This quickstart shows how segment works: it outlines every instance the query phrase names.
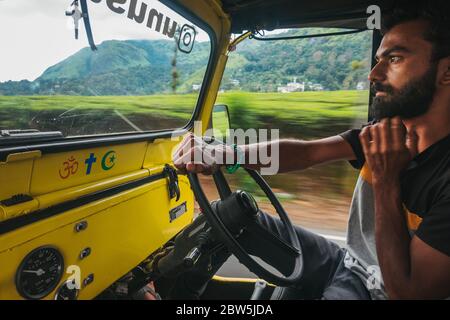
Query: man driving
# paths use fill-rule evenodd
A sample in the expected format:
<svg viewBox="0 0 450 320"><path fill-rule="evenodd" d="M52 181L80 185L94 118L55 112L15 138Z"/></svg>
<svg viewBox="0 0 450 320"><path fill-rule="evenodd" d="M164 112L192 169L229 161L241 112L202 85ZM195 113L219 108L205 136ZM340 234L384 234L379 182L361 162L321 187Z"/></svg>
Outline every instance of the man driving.
<svg viewBox="0 0 450 320"><path fill-rule="evenodd" d="M269 142L269 147L277 144L280 156L280 172L299 170L331 161L349 160L352 166L360 170L350 209L346 248L342 248L322 237L296 226L296 232L301 243L304 257L303 279L295 289L295 297L310 299L438 299L450 297L450 42L450 28L449 5L444 1L433 1L428 4L399 6L383 17L383 38L376 54L376 63L368 76L374 96L372 107L374 120L361 129L354 129L332 137L313 141L281 140ZM221 166L216 163L210 164L194 162L194 153L205 148L196 146L197 137L190 135L184 139L174 154L174 165L181 171L211 174ZM216 153L238 159L236 152L242 152L247 160L249 153L260 148L260 144L240 145L238 149L216 145ZM283 226L278 219L265 214L264 219L267 228L283 237ZM263 164L247 164L243 161L241 166L259 171ZM248 244L250 251L257 253L257 245Z"/></svg>

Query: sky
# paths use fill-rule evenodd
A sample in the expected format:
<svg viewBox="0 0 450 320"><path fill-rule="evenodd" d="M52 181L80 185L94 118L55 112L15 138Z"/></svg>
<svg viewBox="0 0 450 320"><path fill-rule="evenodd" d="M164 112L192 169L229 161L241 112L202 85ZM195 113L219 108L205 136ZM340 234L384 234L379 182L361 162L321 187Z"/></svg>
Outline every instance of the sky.
<svg viewBox="0 0 450 320"><path fill-rule="evenodd" d="M11 80L15 81L25 79L32 81L38 77L49 67L72 55L88 45L83 24L80 20L80 35L79 40L74 40L73 19L65 16L65 12L73 0L0 0L0 82ZM121 15L109 10L105 0L98 3L88 0L89 10L95 43L99 44L105 40L150 39L163 39L167 37L152 29L148 28L145 23L140 24L127 18L128 7L131 0L120 6L127 11ZM189 22L179 15L156 0L137 0L137 12L141 3L147 3L148 11L153 8L181 24ZM203 41L208 38L205 32L200 32L196 40Z"/></svg>

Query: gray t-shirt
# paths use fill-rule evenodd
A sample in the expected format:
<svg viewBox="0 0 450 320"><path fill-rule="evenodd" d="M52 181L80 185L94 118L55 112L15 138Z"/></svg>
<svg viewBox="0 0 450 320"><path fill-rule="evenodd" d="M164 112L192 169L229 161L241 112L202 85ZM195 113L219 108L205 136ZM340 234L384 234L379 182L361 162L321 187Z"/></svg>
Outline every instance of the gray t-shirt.
<svg viewBox="0 0 450 320"><path fill-rule="evenodd" d="M365 284L373 300L374 299L385 299L387 298L380 269L378 263L375 244L374 206L372 186L367 182L367 169L363 168L356 185L350 209L347 236L347 252L344 261L346 267L358 275Z"/></svg>

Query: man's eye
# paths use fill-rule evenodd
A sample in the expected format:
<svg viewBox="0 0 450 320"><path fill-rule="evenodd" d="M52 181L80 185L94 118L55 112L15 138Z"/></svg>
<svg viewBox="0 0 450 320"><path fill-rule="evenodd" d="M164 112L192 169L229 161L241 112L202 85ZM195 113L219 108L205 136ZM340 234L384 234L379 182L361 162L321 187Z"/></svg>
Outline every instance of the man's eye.
<svg viewBox="0 0 450 320"><path fill-rule="evenodd" d="M395 56L391 56L393 57L389 57L389 62L392 63L396 63L400 61L401 59L401 57Z"/></svg>

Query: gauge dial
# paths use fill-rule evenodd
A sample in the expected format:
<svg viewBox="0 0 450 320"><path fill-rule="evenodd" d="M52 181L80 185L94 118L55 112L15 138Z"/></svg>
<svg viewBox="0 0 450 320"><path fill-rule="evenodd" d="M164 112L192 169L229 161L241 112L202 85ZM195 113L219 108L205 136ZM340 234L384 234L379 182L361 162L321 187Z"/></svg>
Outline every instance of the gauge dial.
<svg viewBox="0 0 450 320"><path fill-rule="evenodd" d="M16 286L18 291L24 298L31 299L40 299L46 296L55 289L61 279L63 271L64 265L63 257L59 251L53 247L45 246L34 250L26 256L19 267L16 276Z"/></svg>

